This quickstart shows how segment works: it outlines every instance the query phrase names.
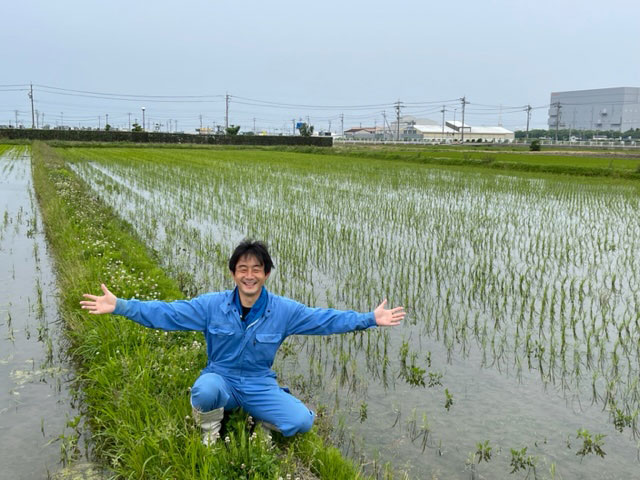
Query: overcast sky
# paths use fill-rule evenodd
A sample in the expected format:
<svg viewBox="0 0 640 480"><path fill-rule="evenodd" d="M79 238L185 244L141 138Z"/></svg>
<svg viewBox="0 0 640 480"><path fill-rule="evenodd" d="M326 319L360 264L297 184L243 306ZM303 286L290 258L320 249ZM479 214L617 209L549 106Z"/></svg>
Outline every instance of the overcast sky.
<svg viewBox="0 0 640 480"><path fill-rule="evenodd" d="M143 105L148 119L167 128L169 119L180 130L193 131L203 117L203 125L224 124L225 94L231 95L229 116L231 124L241 124L243 130L260 130L282 131L291 127L292 119L308 119L319 129L340 130L340 115L344 113L344 127L381 125L384 110L388 118L394 115L393 102L404 101L403 113L441 121L444 103L447 119L460 119L460 97L467 96L466 123L519 129L527 125L523 106L541 107L533 110L531 127L545 128L551 91L627 86L640 87L640 3L628 0L540 1L528 2L497 0L448 2L355 0L311 2L283 0L272 2L249 0L241 2L202 0L181 3L158 0L153 2L72 0L4 1L1 8L3 21L0 36L0 124L15 123L15 109L21 123L31 126L30 103L23 85L34 84L35 107L50 125L96 126L109 115L109 124L127 128L129 119L141 121ZM79 92L118 94L110 98L100 98ZM148 96L181 96L160 99Z"/></svg>

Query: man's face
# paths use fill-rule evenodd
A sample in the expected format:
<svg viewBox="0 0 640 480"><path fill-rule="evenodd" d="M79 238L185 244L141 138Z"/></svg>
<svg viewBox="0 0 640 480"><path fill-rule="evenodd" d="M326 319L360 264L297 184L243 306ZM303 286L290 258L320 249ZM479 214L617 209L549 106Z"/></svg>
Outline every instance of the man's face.
<svg viewBox="0 0 640 480"><path fill-rule="evenodd" d="M262 287L269 275L265 273L263 264L254 256L247 256L240 257L237 263L235 271L231 273L240 293L248 297L256 297L260 294Z"/></svg>

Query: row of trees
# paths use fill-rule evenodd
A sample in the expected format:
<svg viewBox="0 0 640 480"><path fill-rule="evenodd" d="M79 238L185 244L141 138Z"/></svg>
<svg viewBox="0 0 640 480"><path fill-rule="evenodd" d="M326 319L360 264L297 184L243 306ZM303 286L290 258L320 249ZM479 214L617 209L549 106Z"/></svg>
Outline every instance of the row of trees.
<svg viewBox="0 0 640 480"><path fill-rule="evenodd" d="M298 128L301 136L308 137L312 136L314 130L314 126L310 126L303 122ZM225 129L226 134L231 136L238 135L241 126L232 125ZM245 132L245 135L254 135L254 132Z"/></svg>

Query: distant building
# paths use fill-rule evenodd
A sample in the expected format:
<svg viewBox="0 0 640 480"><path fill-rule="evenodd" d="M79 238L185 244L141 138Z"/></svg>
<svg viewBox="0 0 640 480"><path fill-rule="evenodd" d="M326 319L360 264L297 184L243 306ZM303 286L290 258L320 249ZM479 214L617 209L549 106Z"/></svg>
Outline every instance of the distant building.
<svg viewBox="0 0 640 480"><path fill-rule="evenodd" d="M375 139L375 129L372 127L355 127L357 128L352 128L344 130L344 134L345 138L354 139L367 140L371 140Z"/></svg>
<svg viewBox="0 0 640 480"><path fill-rule="evenodd" d="M515 136L514 132L500 126L471 126L465 123L464 126L461 121L445 121L445 125L430 119L422 119L408 116L400 118L400 127L398 133L398 122L393 122L387 131L386 138L393 141L398 135L400 141L442 142L448 142L461 141L464 129L464 142L512 142Z"/></svg>
<svg viewBox="0 0 640 480"><path fill-rule="evenodd" d="M393 141L397 139L403 142L458 142L462 140L462 133L464 129L464 142L512 142L515 136L514 132L500 126L471 126L458 121L446 121L444 125L430 119L422 119L411 116L400 117L400 123L394 122L383 127L361 127L351 128L344 131L344 140L376 141Z"/></svg>
<svg viewBox="0 0 640 480"><path fill-rule="evenodd" d="M609 88L558 92L551 92L548 122L549 129L598 130L614 130L622 132L632 129L640 128L640 88L632 87Z"/></svg>
<svg viewBox="0 0 640 480"><path fill-rule="evenodd" d="M452 129L457 134L456 138L459 139L461 136L463 128L465 141L500 142L513 142L516 133L501 126L470 126L466 124L462 125L462 122L456 121L447 121L446 126Z"/></svg>

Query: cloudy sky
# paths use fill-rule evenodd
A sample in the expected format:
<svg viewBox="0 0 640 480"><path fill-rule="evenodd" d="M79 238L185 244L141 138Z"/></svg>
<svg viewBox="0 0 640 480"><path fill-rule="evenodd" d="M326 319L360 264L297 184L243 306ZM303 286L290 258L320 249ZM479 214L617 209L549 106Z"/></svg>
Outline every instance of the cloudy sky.
<svg viewBox="0 0 640 480"><path fill-rule="evenodd" d="M550 93L556 91L623 86L640 87L640 63L637 58L640 45L640 3L629 1L537 1L497 0L448 2L356 0L312 2L282 0L278 2L201 0L180 3L157 0L153 2L76 0L3 2L0 35L0 124L15 123L16 109L19 122L31 126L31 109L25 85L33 83L35 106L43 123L79 126L104 126L107 114L113 126L128 128L128 122L142 119L142 106L149 122L190 132L202 122L206 126L225 123L225 94L230 94L229 123L242 125L242 130L286 131L295 119L309 120L319 129L339 131L343 114L345 127L382 125L384 111L388 120L394 115L394 101L403 101L402 113L440 121L444 104L446 119L460 119L462 95L468 100L465 120L471 124L498 125L517 130L526 126L525 105L533 106L531 127L545 127Z"/></svg>

